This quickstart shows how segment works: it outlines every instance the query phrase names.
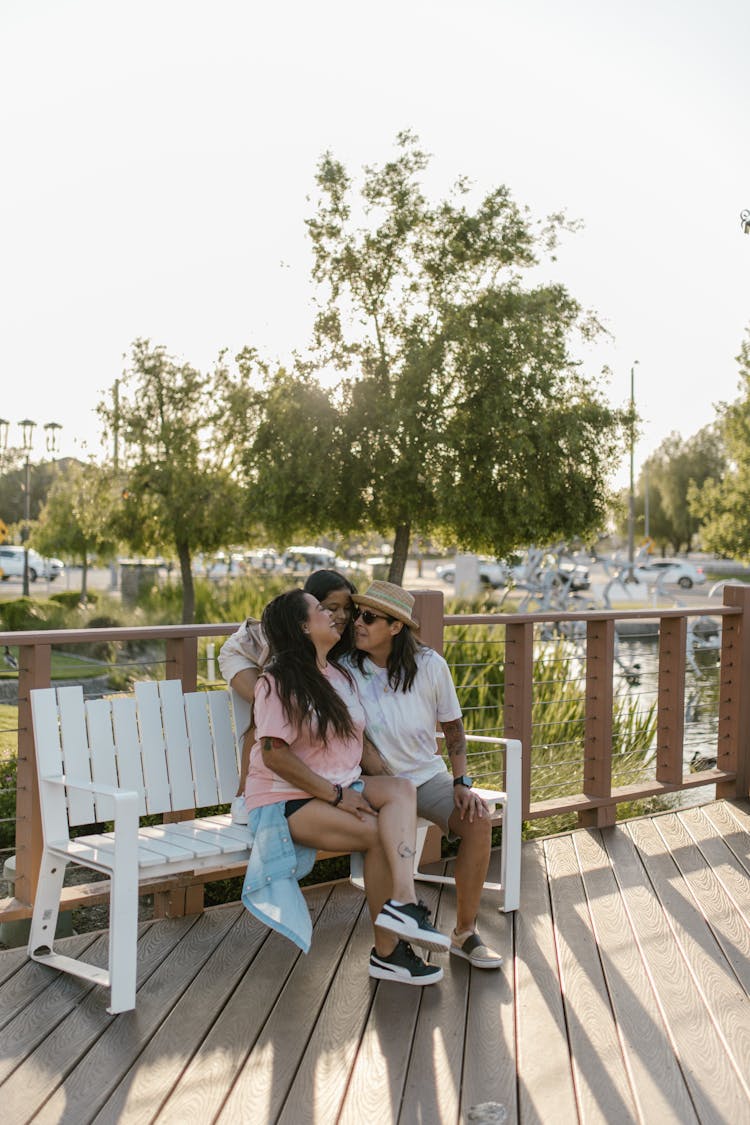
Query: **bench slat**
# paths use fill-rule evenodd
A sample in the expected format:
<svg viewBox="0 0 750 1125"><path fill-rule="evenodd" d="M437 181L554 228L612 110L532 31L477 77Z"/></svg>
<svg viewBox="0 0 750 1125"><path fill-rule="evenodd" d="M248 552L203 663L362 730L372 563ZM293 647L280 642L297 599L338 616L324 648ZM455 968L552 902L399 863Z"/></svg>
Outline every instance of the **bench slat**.
<svg viewBox="0 0 750 1125"><path fill-rule="evenodd" d="M147 810L150 814L172 811L173 807L171 803L169 781L163 732L158 684L154 681L136 683L135 691L141 738L141 746Z"/></svg>
<svg viewBox="0 0 750 1125"><path fill-rule="evenodd" d="M221 803L231 801L237 791L239 783L239 775L236 740L232 725L231 709L228 692L207 692L213 735L214 749L219 787L219 798Z"/></svg>
<svg viewBox="0 0 750 1125"><path fill-rule="evenodd" d="M219 799L213 741L205 692L185 694L185 710L196 789L196 807L206 807L219 803Z"/></svg>
<svg viewBox="0 0 750 1125"><path fill-rule="evenodd" d="M58 688L58 694L64 766L64 774L87 781L92 780L89 748L82 688L80 686ZM71 825L89 824L97 820L92 794L71 789L67 794L68 804L68 818Z"/></svg>
<svg viewBox="0 0 750 1125"><path fill-rule="evenodd" d="M159 694L161 702L163 727L170 787L171 802L173 810L195 808L196 800L181 683L178 679L159 682Z"/></svg>
<svg viewBox="0 0 750 1125"><path fill-rule="evenodd" d="M141 757L141 748L137 721L136 702L132 696L122 696L111 699L111 708L120 788L137 792L139 796L139 816L145 816L147 811L146 807L145 790Z"/></svg>
<svg viewBox="0 0 750 1125"><path fill-rule="evenodd" d="M87 701L85 708L91 752L91 768L94 781L117 788L119 784L116 761L116 755L112 725L111 705L106 699ZM97 795L95 799L97 817L98 821L109 821L114 819L114 802L111 797L104 795Z"/></svg>

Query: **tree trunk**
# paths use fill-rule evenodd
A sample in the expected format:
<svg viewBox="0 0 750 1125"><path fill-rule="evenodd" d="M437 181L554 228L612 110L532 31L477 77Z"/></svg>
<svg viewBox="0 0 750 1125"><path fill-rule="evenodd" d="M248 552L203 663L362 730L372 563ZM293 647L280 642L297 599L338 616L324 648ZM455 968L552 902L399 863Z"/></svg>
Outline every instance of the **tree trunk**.
<svg viewBox="0 0 750 1125"><path fill-rule="evenodd" d="M178 545L177 549L181 573L183 597L182 624L194 624L195 608L195 596L190 551L187 545Z"/></svg>
<svg viewBox="0 0 750 1125"><path fill-rule="evenodd" d="M405 568L408 556L410 537L410 523L403 523L396 527L393 552L390 564L388 580L398 585L402 585Z"/></svg>
<svg viewBox="0 0 750 1125"><path fill-rule="evenodd" d="M82 559L81 590L81 602L85 603L87 600L87 588L88 566L88 558L87 553L84 552Z"/></svg>

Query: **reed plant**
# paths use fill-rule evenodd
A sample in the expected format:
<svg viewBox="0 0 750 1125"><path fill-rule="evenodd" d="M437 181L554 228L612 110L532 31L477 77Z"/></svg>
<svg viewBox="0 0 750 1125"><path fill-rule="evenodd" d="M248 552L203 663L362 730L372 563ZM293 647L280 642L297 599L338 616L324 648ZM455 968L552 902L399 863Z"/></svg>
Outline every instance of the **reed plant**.
<svg viewBox="0 0 750 1125"><path fill-rule="evenodd" d="M586 711L584 650L575 641L557 635L536 640L533 667L531 771L531 803L582 792L583 782ZM450 628L446 633L445 651L463 711L466 728L474 734L502 736L504 728L505 662L505 627L470 625ZM656 702L645 705L619 684L613 702L612 775L613 785L634 784L653 773L656 731ZM503 788L502 753L470 743L470 772L483 786ZM574 816L543 821L544 834L572 826ZM619 809L622 816L645 810L633 805ZM526 826L525 835L537 834L531 826Z"/></svg>

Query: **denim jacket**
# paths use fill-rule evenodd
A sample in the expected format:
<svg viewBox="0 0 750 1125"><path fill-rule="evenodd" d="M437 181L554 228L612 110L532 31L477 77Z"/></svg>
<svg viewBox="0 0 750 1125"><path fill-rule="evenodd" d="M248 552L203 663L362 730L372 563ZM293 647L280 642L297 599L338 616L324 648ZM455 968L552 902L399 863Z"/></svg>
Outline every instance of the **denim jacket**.
<svg viewBox="0 0 750 1125"><path fill-rule="evenodd" d="M316 857L316 849L295 844L290 835L284 811L284 801L254 809L250 813L248 827L252 849L242 891L242 902L249 911L262 922L287 937L307 953L311 943L312 925L308 907L297 882L311 871Z"/></svg>

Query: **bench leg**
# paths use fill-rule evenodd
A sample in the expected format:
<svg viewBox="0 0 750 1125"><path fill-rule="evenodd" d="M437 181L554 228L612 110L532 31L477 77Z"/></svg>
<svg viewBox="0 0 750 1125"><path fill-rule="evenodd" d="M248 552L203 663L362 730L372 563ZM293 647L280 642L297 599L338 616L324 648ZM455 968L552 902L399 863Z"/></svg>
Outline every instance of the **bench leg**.
<svg viewBox="0 0 750 1125"><path fill-rule="evenodd" d="M428 830L432 825L430 821L419 820L417 828L417 841L413 874L414 881L419 881L447 885L455 884L455 878L450 875L439 875L431 873L425 873L420 870L421 857ZM502 891L505 885L503 873L503 883L488 881L483 884L484 890ZM504 871L504 862L501 854L501 867ZM503 840L506 834L503 830Z"/></svg>
<svg viewBox="0 0 750 1125"><path fill-rule="evenodd" d="M53 952L54 940L57 924L62 886L67 862L55 855L45 850L42 856L39 879L35 897L28 947L28 953L30 957L37 959Z"/></svg>
<svg viewBox="0 0 750 1125"><path fill-rule="evenodd" d="M136 999L138 899L138 870L136 864L124 864L123 869L112 875L110 910L109 949L109 972L111 988L110 1004L107 1010L113 1014L135 1009Z"/></svg>

